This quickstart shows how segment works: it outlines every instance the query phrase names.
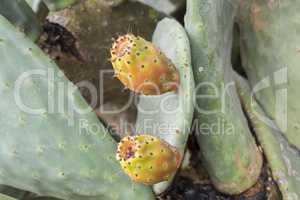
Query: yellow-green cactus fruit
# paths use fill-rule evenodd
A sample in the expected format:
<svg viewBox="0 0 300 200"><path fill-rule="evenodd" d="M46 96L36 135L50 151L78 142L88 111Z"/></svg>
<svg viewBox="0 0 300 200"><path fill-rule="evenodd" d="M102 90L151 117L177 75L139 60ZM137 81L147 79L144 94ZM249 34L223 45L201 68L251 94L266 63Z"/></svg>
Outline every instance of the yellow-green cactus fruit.
<svg viewBox="0 0 300 200"><path fill-rule="evenodd" d="M115 72L115 76L123 83L125 87L135 92L144 94L145 95L157 95L171 91L176 91L179 83L179 74L177 70L170 60L153 44L140 37L137 37L131 34L126 34L128 35L121 36L116 40L112 46L110 53L111 53L111 61Z"/></svg>
<svg viewBox="0 0 300 200"><path fill-rule="evenodd" d="M163 140L150 135L138 135L136 136L130 136L123 138L120 142L118 146L117 155L117 159L119 160L123 170L128 175L135 181L147 185L152 185L169 179L173 173L177 170L180 164L181 160L181 156L179 152L172 146Z"/></svg>

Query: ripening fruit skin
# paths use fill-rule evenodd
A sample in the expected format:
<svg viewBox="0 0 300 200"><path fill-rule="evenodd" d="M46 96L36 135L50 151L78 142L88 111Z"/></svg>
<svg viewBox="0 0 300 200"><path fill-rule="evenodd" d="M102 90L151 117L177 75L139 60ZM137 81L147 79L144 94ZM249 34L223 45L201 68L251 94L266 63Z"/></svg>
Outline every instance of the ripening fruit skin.
<svg viewBox="0 0 300 200"><path fill-rule="evenodd" d="M115 76L122 82L125 87L135 92L144 94L145 95L157 95L171 91L176 91L179 83L179 74L177 70L170 60L153 44L140 37L137 37L132 34L126 34L128 35L121 36L116 40L112 46L110 53L111 53L111 61L115 72Z"/></svg>
<svg viewBox="0 0 300 200"><path fill-rule="evenodd" d="M160 139L150 135L137 135L135 136L128 136L122 139L119 144L116 156L120 163L124 172L128 175L136 182L142 183L146 185L152 185L169 179L173 173L177 170L181 162L181 155L175 148L164 141Z"/></svg>

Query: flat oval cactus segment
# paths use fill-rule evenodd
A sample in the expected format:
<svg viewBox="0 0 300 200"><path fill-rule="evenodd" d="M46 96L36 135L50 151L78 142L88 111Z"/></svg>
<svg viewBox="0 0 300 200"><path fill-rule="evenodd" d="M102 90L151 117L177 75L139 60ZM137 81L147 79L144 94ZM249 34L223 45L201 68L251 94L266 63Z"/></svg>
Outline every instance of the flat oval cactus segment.
<svg viewBox="0 0 300 200"><path fill-rule="evenodd" d="M175 148L164 141L158 138L154 137L150 135L139 135L135 136L129 136L122 139L118 146L118 150L116 156L120 163L125 173L129 175L134 181L148 185L152 185L156 183L164 181L169 179L174 172L178 169L181 159L181 155Z"/></svg>
<svg viewBox="0 0 300 200"><path fill-rule="evenodd" d="M114 158L117 144L110 135L108 131L99 120L94 112L89 107L77 88L66 78L56 64L40 50L38 46L15 28L7 19L0 15L0 96L1 100L0 107L0 185L7 185L44 196L52 196L60 199L89 200L103 199L108 200L130 200L134 199L151 200L155 198L150 188L133 182L123 173L119 164ZM62 106L68 106L68 109L57 110L58 98ZM58 88L62 86L64 92L55 92L48 87ZM54 103L54 109L49 109L49 94L51 94L50 102ZM14 97L17 93L19 101Z"/></svg>
<svg viewBox="0 0 300 200"><path fill-rule="evenodd" d="M40 35L42 30L40 23L37 18L35 14L32 10L30 6L25 2L27 1L21 0L16 1L14 0L1 0L0 7L0 15L1 15L7 19L16 27L21 31L25 33L31 40L36 41Z"/></svg>
<svg viewBox="0 0 300 200"><path fill-rule="evenodd" d="M120 37L113 43L110 53L111 53L111 61L115 72L115 76L123 83L125 87L133 91L147 95L157 95L171 91L176 91L179 83L179 74L172 62L152 43L140 37L137 37L132 34L128 34Z"/></svg>

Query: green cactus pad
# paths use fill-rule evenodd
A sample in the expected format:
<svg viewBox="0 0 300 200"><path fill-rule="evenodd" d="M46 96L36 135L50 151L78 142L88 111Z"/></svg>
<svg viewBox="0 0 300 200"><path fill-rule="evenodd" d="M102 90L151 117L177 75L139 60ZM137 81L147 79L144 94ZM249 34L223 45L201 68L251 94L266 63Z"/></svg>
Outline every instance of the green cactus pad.
<svg viewBox="0 0 300 200"><path fill-rule="evenodd" d="M184 29L176 20L166 18L159 22L153 36L153 41L169 59L171 59L179 72L180 76L180 83L177 94L172 92L161 95L151 96L145 96L141 95L138 107L137 123L136 125L137 133L143 133L152 134L163 139L172 145L178 148L178 149L183 157L187 140L189 135L194 111L193 102L194 81L191 64L191 58L189 42ZM156 193L161 193L170 185L171 181L167 182L164 182L154 185L154 189Z"/></svg>
<svg viewBox="0 0 300 200"><path fill-rule="evenodd" d="M244 107L244 109L247 113L254 130L266 156L266 158L271 169L274 180L276 181L282 194L283 200L300 199L300 155L298 151L288 143L288 142L278 130L272 128L267 124L260 119L267 118L263 110L257 102L253 98L250 87L245 79L236 74L235 79L237 83L237 87L241 101Z"/></svg>
<svg viewBox="0 0 300 200"><path fill-rule="evenodd" d="M234 1L220 0L216 1L212 0L187 0L187 13L185 19L185 26L188 33L191 45L194 75L196 84L196 109L197 137L201 150L206 168L215 187L224 193L233 194L238 194L248 189L255 184L260 174L262 163L262 157L251 134L237 95L232 75L231 56L232 39L234 19L237 7Z"/></svg>
<svg viewBox="0 0 300 200"><path fill-rule="evenodd" d="M0 199L3 200L18 200L16 199L11 197L3 194L0 194Z"/></svg>
<svg viewBox="0 0 300 200"><path fill-rule="evenodd" d="M299 35L300 31L300 1L288 0L282 1L247 1L240 6L240 16L239 16L241 35L242 38L241 43L243 66L250 81L251 88L254 90L256 99L262 106L269 118L273 120L283 133L290 143L300 149L300 112L299 95L300 75L299 71L300 55L300 39Z"/></svg>
<svg viewBox="0 0 300 200"><path fill-rule="evenodd" d="M115 200L119 199L126 200L138 199L149 200L154 199L151 189L132 182L127 176L123 174L119 164L115 158L116 143L96 117L75 86L69 81L52 61L31 41L8 22L5 18L0 16L0 96L1 100L0 107L0 183L33 192L39 195L56 197L64 199L80 200L84 199L91 200Z"/></svg>
<svg viewBox="0 0 300 200"><path fill-rule="evenodd" d="M35 14L30 7L25 1L26 0L1 0L0 13L0 15L4 16L6 18L20 30L26 33L28 37L32 39L32 40L36 40L39 36L41 31L41 28L39 22L36 17Z"/></svg>

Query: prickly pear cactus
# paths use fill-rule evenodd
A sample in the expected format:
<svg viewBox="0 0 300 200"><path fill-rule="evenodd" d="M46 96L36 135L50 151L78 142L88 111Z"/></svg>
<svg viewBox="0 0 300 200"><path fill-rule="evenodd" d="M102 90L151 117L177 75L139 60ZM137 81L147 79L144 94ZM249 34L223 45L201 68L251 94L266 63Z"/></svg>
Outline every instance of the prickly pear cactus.
<svg viewBox="0 0 300 200"><path fill-rule="evenodd" d="M39 22L36 17L34 12L32 11L30 7L25 1L26 0L1 0L0 7L0 15L4 16L6 18L12 23L20 30L26 33L28 37L32 39L32 40L36 40L39 36L41 31L41 28Z"/></svg>
<svg viewBox="0 0 300 200"><path fill-rule="evenodd" d="M277 183L282 194L283 200L296 200L300 198L300 156L298 151L292 146L288 142L281 134L276 128L268 126L265 122L261 120L261 117L267 118L265 113L258 103L254 100L254 96L252 96L251 89L245 79L236 74L235 79L237 83L237 87L241 101L250 121L251 125L252 125L258 140L263 148L265 155L272 172L273 177Z"/></svg>
<svg viewBox="0 0 300 200"><path fill-rule="evenodd" d="M122 139L118 146L117 158L120 162L123 169L131 178L137 182L142 183L146 185L152 185L169 179L178 168L180 164L182 155L173 147L166 142L158 138L154 137L150 135L137 135L135 136L129 136Z"/></svg>
<svg viewBox="0 0 300 200"><path fill-rule="evenodd" d="M139 101L137 108L138 110L136 128L136 132L149 133L155 136L163 139L173 146L177 148L182 155L184 155L187 139L189 135L194 111L193 99L194 85L194 79L191 64L191 56L189 40L184 29L176 20L166 18L159 22L153 36L153 41L169 59L171 59L179 73L180 79L180 84L176 93L175 92L171 92L160 95L150 96L145 96L141 95ZM161 193L167 189L171 182L171 181L161 183L154 185L154 191L157 193Z"/></svg>
<svg viewBox="0 0 300 200"><path fill-rule="evenodd" d="M268 0L258 1L252 0L250 1L245 1L240 4L240 14L239 18L241 34L241 42L243 66L250 81L251 87L254 91L256 98L266 112L270 119L273 119L290 143L300 149L300 113L299 94L300 76L299 72L300 54L300 46L299 48L300 39L299 35L300 31L300 2L291 0L279 1L266 1Z"/></svg>
<svg viewBox="0 0 300 200"><path fill-rule="evenodd" d="M196 107L197 137L206 167L212 181L216 188L225 193L232 194L238 194L250 188L257 180L260 174L262 163L262 157L257 147L249 129L247 122L242 110L234 85L230 60L231 56L232 35L234 19L237 7L235 1L219 0L187 0L187 13L185 19L185 26L189 36L191 45L194 75L197 88L196 91Z"/></svg>
<svg viewBox="0 0 300 200"><path fill-rule="evenodd" d="M81 199L94 200L105 199L109 200L154 199L151 189L132 182L127 176L123 174L118 162L115 158L117 145L92 111L80 94L77 88L68 81L52 60L45 56L37 46L9 23L5 18L0 16L0 96L1 100L0 107L0 137L0 183L33 192L39 195L56 197L66 199L83 200Z"/></svg>
<svg viewBox="0 0 300 200"><path fill-rule="evenodd" d="M179 81L179 76L177 71L175 67L169 59L153 44L140 37L137 37L132 34L127 34L127 35L119 37L114 43L111 49L111 61L115 72L115 76L123 83L125 87L130 89L135 92L144 94L145 95L158 95L167 92L172 91L176 91Z"/></svg>

